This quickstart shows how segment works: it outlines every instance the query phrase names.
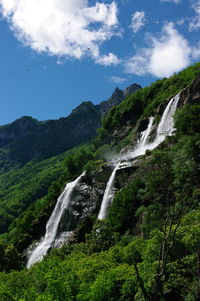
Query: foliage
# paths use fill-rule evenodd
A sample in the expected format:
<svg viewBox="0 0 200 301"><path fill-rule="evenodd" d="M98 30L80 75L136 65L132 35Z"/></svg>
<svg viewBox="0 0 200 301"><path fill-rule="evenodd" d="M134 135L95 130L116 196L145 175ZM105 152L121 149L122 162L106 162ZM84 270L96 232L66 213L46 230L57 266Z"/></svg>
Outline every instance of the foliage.
<svg viewBox="0 0 200 301"><path fill-rule="evenodd" d="M160 242L162 238L162 233L155 229L148 239L135 238L134 241L125 246L120 246L120 243L106 251L98 253L87 255L87 247L85 250L77 245L69 252L63 252L65 248L57 250L40 263L32 267L29 271L25 270L18 272L13 271L8 274L0 272L0 296L1 300L23 300L27 301L38 300L89 300L101 301L104 300L141 300L142 296L137 280L134 264L136 262L142 279L145 283L146 292L151 292L151 286L153 282L157 264L157 258ZM180 294L177 300L198 300L199 287L197 281L199 265L198 263L199 257L200 225L199 221L200 213L199 208L187 214L182 220L178 232L176 243L173 250L169 255L169 262L167 265L167 277L165 283L165 290L173 290ZM178 247L181 251L175 251Z"/></svg>
<svg viewBox="0 0 200 301"><path fill-rule="evenodd" d="M142 181L139 179L135 179L125 188L119 191L116 195L113 201L113 203L109 211L109 219L113 228L114 229L122 233L129 229L136 223L135 214L136 209L140 206L140 201L138 197L138 192L142 187Z"/></svg>

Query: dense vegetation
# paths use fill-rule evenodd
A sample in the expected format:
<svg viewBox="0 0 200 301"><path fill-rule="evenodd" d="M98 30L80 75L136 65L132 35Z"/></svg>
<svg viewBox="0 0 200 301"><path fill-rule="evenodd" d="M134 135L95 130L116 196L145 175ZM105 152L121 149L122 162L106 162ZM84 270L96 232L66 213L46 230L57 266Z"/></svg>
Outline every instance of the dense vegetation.
<svg viewBox="0 0 200 301"><path fill-rule="evenodd" d="M2 184L1 195L1 226L4 233L10 223L8 231L0 236L0 301L16 300L23 301L59 301L78 300L82 301L131 300L145 300L149 301L170 300L198 301L200 294L199 278L200 274L200 182L200 104L189 103L178 110L175 117L176 133L174 137L169 137L155 150L146 154L137 168L128 178L128 183L116 193L107 219L103 221L95 221L95 217L91 217L93 227L89 234L84 235L81 243L65 246L60 249L51 251L50 255L27 271L24 267L23 252L33 239L39 238L43 233L46 222L61 190L66 182L72 180L86 168L89 177L94 173L96 168L103 164L103 160L112 150L110 146L103 144L112 140L111 133L125 124L133 125L140 118L159 112L158 106L164 101L186 87L200 71L199 63L170 78L159 81L129 97L121 104L111 110L104 119L103 126L95 140L89 144L40 162L31 161L21 169L3 174L0 179Z"/></svg>

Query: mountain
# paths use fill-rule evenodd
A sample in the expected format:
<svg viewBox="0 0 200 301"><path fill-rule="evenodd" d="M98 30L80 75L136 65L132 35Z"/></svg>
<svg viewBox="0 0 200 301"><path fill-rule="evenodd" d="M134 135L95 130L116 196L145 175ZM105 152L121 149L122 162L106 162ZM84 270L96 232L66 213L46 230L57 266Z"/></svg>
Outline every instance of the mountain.
<svg viewBox="0 0 200 301"><path fill-rule="evenodd" d="M120 300L171 301L176 300L199 301L199 291L200 193L200 62L168 78L159 80L129 96L109 110L105 115L96 137L82 145L48 158L30 161L22 167L0 174L0 256L0 301L16 300L30 301L41 300L83 300L87 301ZM36 251L37 259L42 249L46 255L42 261L26 269L27 260ZM27 131L35 130L34 120L27 120L31 125L26 125L18 126L17 141ZM92 103L85 103L74 110L71 115L94 109ZM118 100L122 94L117 88L115 95ZM7 128L7 138L13 139ZM11 141L2 148L6 155L6 147ZM103 205L105 214L100 214Z"/></svg>
<svg viewBox="0 0 200 301"><path fill-rule="evenodd" d="M120 103L128 96L135 93L137 90L141 89L141 86L135 83L131 85L124 90L120 90L119 88L116 88L111 97L106 101L101 102L98 106L99 112L100 110L100 115L103 117L112 107Z"/></svg>
<svg viewBox="0 0 200 301"><path fill-rule="evenodd" d="M125 93L117 88L108 100L100 103L99 105L95 105L91 102L84 102L74 109L71 114L67 117L56 120L38 121L31 117L25 116L7 125L0 127L0 170L7 171L18 166L22 166L32 159L44 159L61 153L75 146L88 141L96 134L96 129L101 127L101 119L108 111L111 107L120 103L127 95L135 92L142 87L136 84L134 84L124 90L127 92Z"/></svg>

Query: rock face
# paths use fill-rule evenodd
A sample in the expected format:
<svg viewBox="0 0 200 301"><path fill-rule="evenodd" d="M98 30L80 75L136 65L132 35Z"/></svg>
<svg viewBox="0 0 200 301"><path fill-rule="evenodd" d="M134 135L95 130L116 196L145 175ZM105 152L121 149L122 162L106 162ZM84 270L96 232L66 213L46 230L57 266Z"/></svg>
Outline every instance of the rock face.
<svg viewBox="0 0 200 301"><path fill-rule="evenodd" d="M180 96L180 100L179 104L180 106L184 105L188 103L193 104L199 104L200 102L200 88L199 90L200 84L200 76L195 80L193 81L191 85L190 85L181 92Z"/></svg>
<svg viewBox="0 0 200 301"><path fill-rule="evenodd" d="M3 126L0 127L0 147L8 143L13 140L24 137L37 131L38 129L39 131L39 122L31 117L27 116L21 117L23 118L18 119L12 123L7 125Z"/></svg>
<svg viewBox="0 0 200 301"><path fill-rule="evenodd" d="M127 96L134 93L138 90L141 89L141 86L135 83L131 85L124 90L120 90L119 88L116 88L114 92L110 98L106 101L101 102L98 106L101 116L104 116L113 106L118 104L124 100Z"/></svg>
<svg viewBox="0 0 200 301"><path fill-rule="evenodd" d="M106 101L101 102L99 106L98 107L98 108L102 117L103 116L109 111L109 109L115 105L119 104L124 99L124 95L123 91L118 88L116 88L114 92L110 98Z"/></svg>
<svg viewBox="0 0 200 301"><path fill-rule="evenodd" d="M84 239L82 231L84 226L86 231L90 226L91 220L91 216L98 214L101 204L106 184L111 174L113 167L109 165L105 165L102 167L92 175L87 174L83 176L78 184L74 188L70 196L70 202L63 213L62 217L60 221L53 246L56 247L66 243L81 241Z"/></svg>
<svg viewBox="0 0 200 301"><path fill-rule="evenodd" d="M124 95L124 98L131 94L135 93L137 90L141 89L141 86L135 83L133 84L128 87L123 91Z"/></svg>

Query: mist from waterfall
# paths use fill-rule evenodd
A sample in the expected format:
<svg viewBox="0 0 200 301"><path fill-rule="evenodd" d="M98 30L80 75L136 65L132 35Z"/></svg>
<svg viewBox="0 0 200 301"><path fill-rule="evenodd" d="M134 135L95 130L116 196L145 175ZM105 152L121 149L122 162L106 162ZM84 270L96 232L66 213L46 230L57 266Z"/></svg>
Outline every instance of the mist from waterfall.
<svg viewBox="0 0 200 301"><path fill-rule="evenodd" d="M144 155L147 150L152 150L156 148L159 144L165 140L166 136L171 136L175 130L174 125L174 121L173 116L176 110L178 104L179 98L179 94L172 98L169 102L164 111L158 126L157 129L156 135L153 142L148 142L154 125L154 117L150 117L147 129L141 133L140 137L134 149L126 154L120 156L114 161L118 163L117 164L114 169L107 184L100 210L98 217L101 220L107 218L108 209L114 197L114 182L116 174L118 169L122 169L127 167L131 165L128 160L137 158L139 156Z"/></svg>
<svg viewBox="0 0 200 301"><path fill-rule="evenodd" d="M41 261L56 240L58 232L59 225L62 218L66 210L70 207L71 197L74 189L84 175L86 173L82 173L76 180L67 184L64 190L58 199L55 207L52 213L46 226L46 231L45 235L40 242L36 247L31 253L28 260L27 264L27 268L30 268L30 266L39 261ZM61 240L65 240L68 232L64 232L58 239L61 244Z"/></svg>

